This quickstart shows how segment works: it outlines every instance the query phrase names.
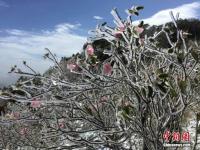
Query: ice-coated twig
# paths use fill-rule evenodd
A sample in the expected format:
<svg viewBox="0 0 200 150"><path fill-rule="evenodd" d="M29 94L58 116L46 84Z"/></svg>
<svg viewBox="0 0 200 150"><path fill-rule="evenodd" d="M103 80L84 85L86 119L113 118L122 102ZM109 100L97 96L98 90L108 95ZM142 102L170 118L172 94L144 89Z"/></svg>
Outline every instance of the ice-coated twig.
<svg viewBox="0 0 200 150"><path fill-rule="evenodd" d="M111 12L111 13L113 16L115 20L118 27L124 27L124 25L120 17L119 16L116 8L114 8Z"/></svg>

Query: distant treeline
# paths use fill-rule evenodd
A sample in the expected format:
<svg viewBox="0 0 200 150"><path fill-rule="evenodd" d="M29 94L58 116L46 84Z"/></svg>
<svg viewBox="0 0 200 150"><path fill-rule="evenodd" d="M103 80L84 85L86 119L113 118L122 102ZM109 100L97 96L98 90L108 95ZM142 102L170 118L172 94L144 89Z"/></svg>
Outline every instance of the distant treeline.
<svg viewBox="0 0 200 150"><path fill-rule="evenodd" d="M196 40L197 42L200 41L200 20L198 19L181 19L177 21L177 25L179 29L187 33L190 33L187 35L187 39L190 40L194 41ZM167 23L166 22L166 26L165 31L169 32L170 37L173 43L174 42L178 39L177 38L176 29L173 23L171 22ZM160 31L161 30L163 25L157 26L154 26L156 25L150 27L142 34L147 34L149 36L153 36L153 35L156 31ZM165 35L163 34L161 34L158 39L159 43L158 42L159 46L166 48L170 47L169 43L168 43Z"/></svg>

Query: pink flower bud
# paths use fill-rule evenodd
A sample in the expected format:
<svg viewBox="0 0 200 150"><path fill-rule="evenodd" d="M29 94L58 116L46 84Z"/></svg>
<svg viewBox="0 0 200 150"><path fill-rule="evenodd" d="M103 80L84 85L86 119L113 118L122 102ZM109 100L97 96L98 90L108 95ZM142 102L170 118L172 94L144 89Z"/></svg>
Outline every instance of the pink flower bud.
<svg viewBox="0 0 200 150"><path fill-rule="evenodd" d="M125 31L125 27L123 26L121 27L119 27L119 31L124 32Z"/></svg>
<svg viewBox="0 0 200 150"><path fill-rule="evenodd" d="M59 125L59 128L64 128L64 126L65 126L63 122L61 122L57 125Z"/></svg>
<svg viewBox="0 0 200 150"><path fill-rule="evenodd" d="M75 68L76 70L77 65L75 64L67 64L67 69L71 70L69 71L72 72Z"/></svg>
<svg viewBox="0 0 200 150"><path fill-rule="evenodd" d="M18 112L14 112L12 113L15 119L19 119L20 117L20 113Z"/></svg>
<svg viewBox="0 0 200 150"><path fill-rule="evenodd" d="M93 49L92 45L88 45L87 48L87 54L89 55L93 55L94 53L94 47Z"/></svg>
<svg viewBox="0 0 200 150"><path fill-rule="evenodd" d="M34 98L31 102L31 107L34 108L39 108L41 105L41 101L38 100Z"/></svg>
<svg viewBox="0 0 200 150"><path fill-rule="evenodd" d="M100 98L100 102L106 102L108 99L108 97L106 96L104 96Z"/></svg>
<svg viewBox="0 0 200 150"><path fill-rule="evenodd" d="M122 37L122 36L121 32L115 32L114 35L114 37L118 39Z"/></svg>
<svg viewBox="0 0 200 150"><path fill-rule="evenodd" d="M112 71L112 67L110 63L105 63L103 67L103 74L107 75L111 75Z"/></svg>
<svg viewBox="0 0 200 150"><path fill-rule="evenodd" d="M145 39L143 38L139 38L139 43L140 45L144 45L144 43Z"/></svg>
<svg viewBox="0 0 200 150"><path fill-rule="evenodd" d="M139 34L141 34L144 30L144 28L139 27L135 27L135 31Z"/></svg>
<svg viewBox="0 0 200 150"><path fill-rule="evenodd" d="M191 63L187 63L186 66L187 69L193 66L192 65Z"/></svg>
<svg viewBox="0 0 200 150"><path fill-rule="evenodd" d="M28 128L23 128L19 131L20 135L26 135L28 132Z"/></svg>

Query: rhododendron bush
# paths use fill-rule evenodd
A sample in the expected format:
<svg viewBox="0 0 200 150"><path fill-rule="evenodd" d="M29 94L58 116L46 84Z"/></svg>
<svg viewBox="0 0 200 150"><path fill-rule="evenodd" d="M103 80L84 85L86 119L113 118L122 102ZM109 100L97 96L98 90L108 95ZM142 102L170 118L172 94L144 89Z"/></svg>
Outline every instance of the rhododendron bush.
<svg viewBox="0 0 200 150"><path fill-rule="evenodd" d="M181 120L185 111L198 104L199 91L199 75L198 71L199 63L199 48L197 44L189 45L186 40L187 33L179 29L176 23L178 19L171 13L172 20L176 29L176 39L171 39L169 28L165 25L152 36L147 36L146 31L148 26L141 22L137 25L131 18L137 16L143 7L137 6L127 10L128 16L126 20L122 20L114 8L111 12L114 18L115 27L110 27L105 23L98 25L84 47L84 53L74 55L63 63L59 62L54 54L47 48L44 58L54 61L55 65L49 74L40 75L24 62L24 65L30 69L30 72L25 72L16 66L12 68L12 72L22 75L24 79L17 82L10 91L5 92L1 94L1 100L7 102L8 112L2 113L0 125L1 134L0 139L0 144L1 148L14 149L20 148L57 149L106 149L121 150L135 149L154 150L163 149L163 134L166 129L173 131L181 131ZM163 33L166 37L169 47L165 48L159 46L158 39ZM100 47L94 44L97 40L102 40L106 42L106 46L100 43Z"/></svg>

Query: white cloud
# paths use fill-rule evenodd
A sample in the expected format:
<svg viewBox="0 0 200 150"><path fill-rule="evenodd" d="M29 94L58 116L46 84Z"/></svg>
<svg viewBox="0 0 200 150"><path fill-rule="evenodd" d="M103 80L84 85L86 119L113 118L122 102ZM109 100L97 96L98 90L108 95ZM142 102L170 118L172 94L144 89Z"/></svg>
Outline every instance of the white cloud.
<svg viewBox="0 0 200 150"><path fill-rule="evenodd" d="M43 60L42 56L45 53L44 48L49 48L54 53L58 56L70 56L74 53L80 52L84 43L87 41L86 37L78 35L74 32L79 31L80 24L75 24L75 25L67 23L57 25L53 30L45 30L38 32L25 31L16 29L10 29L3 31L3 33L0 37L0 54L1 52L0 59L0 85L11 81L10 76L6 73L11 69L9 68L15 64L22 67L21 62L25 60L36 70L40 72L44 72L50 66L50 62Z"/></svg>
<svg viewBox="0 0 200 150"><path fill-rule="evenodd" d="M9 6L5 1L1 0L0 1L0 7L9 7Z"/></svg>
<svg viewBox="0 0 200 150"><path fill-rule="evenodd" d="M99 20L103 20L103 18L99 16L93 16L94 19Z"/></svg>
<svg viewBox="0 0 200 150"><path fill-rule="evenodd" d="M26 31L14 29L8 29L10 30L6 30L6 34L7 33L11 35L20 36L24 36L28 34ZM1 32L3 32L2 30Z"/></svg>
<svg viewBox="0 0 200 150"><path fill-rule="evenodd" d="M55 27L55 31L59 33L63 33L70 32L70 30L75 29L76 29L82 25L80 24L74 24L62 23L64 24L60 24Z"/></svg>
<svg viewBox="0 0 200 150"><path fill-rule="evenodd" d="M149 23L151 25L158 25L166 23L172 21L170 16L169 13L171 10L175 16L178 12L180 14L179 17L180 18L184 19L187 18L199 18L200 16L200 2L192 2L194 3L184 4L175 8L171 8L163 10L162 10L158 12L152 16L148 18L142 19L145 23ZM137 21L134 22L137 23L141 20L137 20Z"/></svg>

